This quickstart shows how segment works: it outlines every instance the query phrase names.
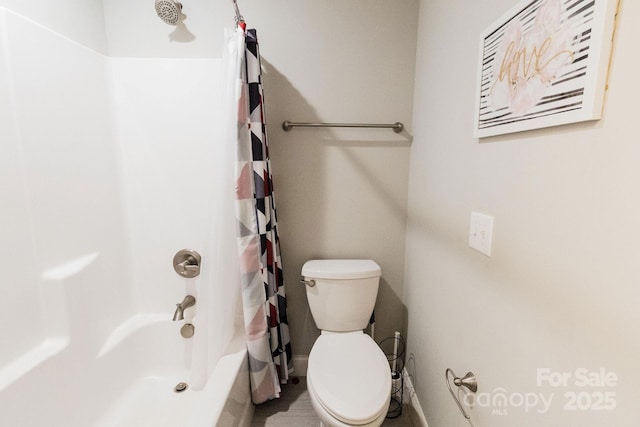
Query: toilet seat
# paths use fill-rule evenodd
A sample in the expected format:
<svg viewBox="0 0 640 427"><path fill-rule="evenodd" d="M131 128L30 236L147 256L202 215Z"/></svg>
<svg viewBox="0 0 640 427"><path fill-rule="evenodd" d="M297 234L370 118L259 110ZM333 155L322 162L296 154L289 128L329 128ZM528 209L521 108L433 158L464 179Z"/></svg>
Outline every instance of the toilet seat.
<svg viewBox="0 0 640 427"><path fill-rule="evenodd" d="M375 420L387 411L390 402L391 382L390 370L387 358L372 338L361 331L342 333L331 333L323 331L322 335L316 340L310 353L308 362L307 381L310 390L320 404L331 416L344 423L351 425L365 425Z"/></svg>

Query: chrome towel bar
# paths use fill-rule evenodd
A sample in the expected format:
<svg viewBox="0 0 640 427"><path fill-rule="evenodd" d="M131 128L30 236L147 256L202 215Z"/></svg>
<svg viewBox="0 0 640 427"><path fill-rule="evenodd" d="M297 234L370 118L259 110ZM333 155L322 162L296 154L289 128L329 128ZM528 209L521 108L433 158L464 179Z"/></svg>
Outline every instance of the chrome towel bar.
<svg viewBox="0 0 640 427"><path fill-rule="evenodd" d="M290 131L294 127L314 127L318 128L333 127L362 128L386 128L393 129L394 132L399 133L404 130L404 125L400 122L396 122L392 124L376 124L354 123L309 123L299 122L283 121L282 126L283 130Z"/></svg>

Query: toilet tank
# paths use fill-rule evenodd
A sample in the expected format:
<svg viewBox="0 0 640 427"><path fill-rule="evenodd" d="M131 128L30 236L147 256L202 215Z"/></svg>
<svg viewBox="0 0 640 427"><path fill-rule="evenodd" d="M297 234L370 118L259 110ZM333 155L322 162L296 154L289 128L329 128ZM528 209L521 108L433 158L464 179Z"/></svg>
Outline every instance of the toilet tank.
<svg viewBox="0 0 640 427"><path fill-rule="evenodd" d="M307 281L314 280L315 286L305 285L308 302L311 312L317 327L322 330L340 332L363 330L367 326L374 308L381 274L381 267L372 260L352 259L334 259L330 260L309 260L302 266L302 276Z"/></svg>

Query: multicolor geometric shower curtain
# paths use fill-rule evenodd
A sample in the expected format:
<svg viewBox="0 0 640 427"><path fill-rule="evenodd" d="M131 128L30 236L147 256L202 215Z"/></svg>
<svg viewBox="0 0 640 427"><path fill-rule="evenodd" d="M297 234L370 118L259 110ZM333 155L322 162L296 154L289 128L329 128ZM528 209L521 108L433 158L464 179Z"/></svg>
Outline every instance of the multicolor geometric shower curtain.
<svg viewBox="0 0 640 427"><path fill-rule="evenodd" d="M272 180L267 140L261 74L261 66L256 31L252 29L245 31L245 24L240 21L237 32L243 31L239 38L244 39L244 63L241 67L241 86L238 103L238 144L236 174L236 215L238 222L237 232L240 260L242 295L249 360L252 400L257 404L280 396L280 383L286 383L292 370L291 350L286 307L286 300Z"/></svg>

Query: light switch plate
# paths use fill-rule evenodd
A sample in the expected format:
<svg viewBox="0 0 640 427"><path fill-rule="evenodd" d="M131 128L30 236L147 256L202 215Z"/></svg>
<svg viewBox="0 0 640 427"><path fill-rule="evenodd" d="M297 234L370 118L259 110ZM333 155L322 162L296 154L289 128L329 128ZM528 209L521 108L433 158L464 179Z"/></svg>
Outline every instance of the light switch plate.
<svg viewBox="0 0 640 427"><path fill-rule="evenodd" d="M493 227L494 217L476 212L472 212L471 215L469 237L469 246L474 249L490 257L491 255Z"/></svg>

